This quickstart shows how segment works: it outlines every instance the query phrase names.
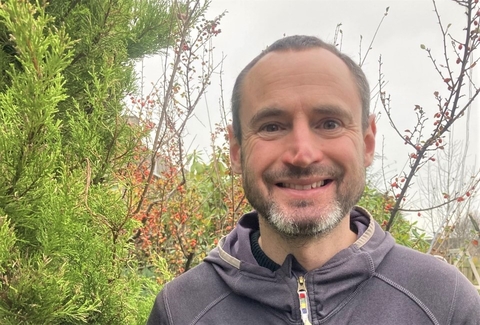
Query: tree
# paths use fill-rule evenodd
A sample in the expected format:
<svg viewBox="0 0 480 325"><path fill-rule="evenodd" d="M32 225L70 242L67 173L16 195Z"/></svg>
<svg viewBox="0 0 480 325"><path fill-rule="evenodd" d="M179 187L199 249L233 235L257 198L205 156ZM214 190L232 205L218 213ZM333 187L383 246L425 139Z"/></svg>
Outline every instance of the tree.
<svg viewBox="0 0 480 325"><path fill-rule="evenodd" d="M441 59L437 59L429 48L422 44L421 49L425 51L439 77L445 86L444 90L433 90L435 108L425 108L421 105L416 105L413 109L416 118L412 127L403 131L397 127L391 115L392 109L390 102L390 95L386 94L384 77L381 71L381 59L379 81L380 97L382 105L391 124L401 139L411 150L406 163L407 167L389 180L389 190L395 198L395 202L390 211L390 216L386 229L390 231L399 212L419 212L426 211L450 204L459 203L470 199L474 194L478 179L475 172L461 186L451 193L446 193L453 188L436 189L443 192L443 203L409 209L405 207L409 190L422 169L431 164L436 163L440 151L446 149L449 134L461 118L469 112L480 91L470 76L478 61L472 57L480 42L478 25L480 17L478 1L472 0L456 0L455 2L465 10L465 25L459 37L449 30L451 25L445 26L441 19L440 14L435 1L433 1L434 11L437 16L440 30L443 38L443 54Z"/></svg>
<svg viewBox="0 0 480 325"><path fill-rule="evenodd" d="M468 149L468 136L464 146L460 141L454 141L455 131L451 131L448 136L450 145L437 154L438 162L430 166L426 166L429 176L419 178L419 187L422 198L437 208L432 210L423 211L421 215L425 219L426 223L429 227L428 232L433 235L430 244L429 252L446 256L449 249L456 249L464 246L468 242L464 240L447 241L446 238L452 238L452 231L456 233L458 229L471 225L468 216L475 202L471 199L476 191L467 191L464 196L465 200L463 198L450 202L446 200L449 196L456 197L465 190L465 185L469 183L472 179L476 179L475 173L475 169L466 165ZM464 122L468 124L469 120ZM466 239L466 236L460 236Z"/></svg>
<svg viewBox="0 0 480 325"><path fill-rule="evenodd" d="M179 77L173 84L172 92L160 89L169 85L168 79L161 79L161 86L157 86L146 98L132 99L133 106L145 120L140 120L140 124L153 126L159 140L145 144L138 156L142 170L132 166L137 176L130 187L125 189L128 197L136 197L130 204L134 217L143 223L134 237L146 270L155 273L159 282L163 283L169 279L161 269L158 273L155 262L161 257L167 261L169 274L178 275L199 263L216 244L220 238L232 229L241 213L248 207L240 183L240 178L233 174L230 168L226 131L227 120L223 102L219 102L223 119L212 131L212 149L206 163L198 152L187 153L183 139L186 123L193 114L198 102L210 80L211 75L218 65L213 65L211 54L210 42L205 42L219 33L220 16L212 20L201 19L197 28L198 34L192 36L186 46L177 46L174 50L173 63L177 56L181 58L180 62L185 62L182 70L169 69L168 77ZM209 45L202 50L209 55L201 58L191 54L191 50L198 53L197 46L199 34L202 40L200 46ZM183 78L188 74L194 75L199 65L202 70L197 86L191 76L188 82ZM147 118L154 116L153 110L159 110L161 118L155 125ZM143 197L132 193L136 190L146 194ZM165 93L172 93L172 98L163 97Z"/></svg>
<svg viewBox="0 0 480 325"><path fill-rule="evenodd" d="M133 323L144 324L154 296L159 287L155 280L138 273L131 236L138 223L127 214L117 175L133 158L133 149L143 133L128 124L124 114L126 107L124 96L134 90L135 77L132 60L157 53L174 42L178 23L175 8L167 2L127 0L119 1L54 1L50 4L43 1L1 0L0 5L0 71L0 323L5 324L129 324Z"/></svg>

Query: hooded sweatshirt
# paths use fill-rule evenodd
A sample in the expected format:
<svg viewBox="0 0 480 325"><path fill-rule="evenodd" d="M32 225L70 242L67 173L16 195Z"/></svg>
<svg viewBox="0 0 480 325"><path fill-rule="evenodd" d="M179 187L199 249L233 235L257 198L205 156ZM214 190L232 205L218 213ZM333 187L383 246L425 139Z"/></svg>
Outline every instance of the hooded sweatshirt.
<svg viewBox="0 0 480 325"><path fill-rule="evenodd" d="M480 325L480 296L470 282L454 267L433 257L396 244L390 234L384 231L363 208L355 207L350 216L351 226L358 234L356 242L338 253L320 268L306 272L292 255L287 256L282 265L274 271L259 265L252 252L250 235L259 229L257 212L253 212L243 216L234 230L220 241L218 246L205 258L204 262L165 285L157 297L147 324L191 325L288 324L318 324L353 325L377 324L388 325L417 324L458 324Z"/></svg>

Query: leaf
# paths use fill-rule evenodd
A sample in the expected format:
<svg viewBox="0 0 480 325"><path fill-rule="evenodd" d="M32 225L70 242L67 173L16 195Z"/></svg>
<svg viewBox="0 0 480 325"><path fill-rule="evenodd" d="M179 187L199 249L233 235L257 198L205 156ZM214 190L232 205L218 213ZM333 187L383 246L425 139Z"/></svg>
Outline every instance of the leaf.
<svg viewBox="0 0 480 325"><path fill-rule="evenodd" d="M423 44L420 45L421 49L425 50L426 48L427 47Z"/></svg>
<svg viewBox="0 0 480 325"><path fill-rule="evenodd" d="M479 233L480 233L480 228L477 222L473 217L472 215L469 215L470 220L475 230Z"/></svg>

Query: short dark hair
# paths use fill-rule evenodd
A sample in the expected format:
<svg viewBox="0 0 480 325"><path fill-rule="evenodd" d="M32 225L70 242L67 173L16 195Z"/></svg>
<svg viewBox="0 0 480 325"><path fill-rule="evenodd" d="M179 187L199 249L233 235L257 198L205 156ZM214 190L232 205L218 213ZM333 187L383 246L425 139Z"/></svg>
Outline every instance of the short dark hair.
<svg viewBox="0 0 480 325"><path fill-rule="evenodd" d="M267 54L271 52L280 52L290 50L296 50L298 51L315 48L321 48L329 51L341 59L347 66L355 78L362 104L362 124L364 131L368 126L368 121L370 113L370 88L366 77L360 66L356 63L348 56L340 52L334 45L327 43L316 37L312 36L298 35L281 38L269 46L250 62L239 74L234 85L231 102L232 110L232 123L234 135L240 144L242 135L239 114L241 105L243 82L247 74L256 63Z"/></svg>

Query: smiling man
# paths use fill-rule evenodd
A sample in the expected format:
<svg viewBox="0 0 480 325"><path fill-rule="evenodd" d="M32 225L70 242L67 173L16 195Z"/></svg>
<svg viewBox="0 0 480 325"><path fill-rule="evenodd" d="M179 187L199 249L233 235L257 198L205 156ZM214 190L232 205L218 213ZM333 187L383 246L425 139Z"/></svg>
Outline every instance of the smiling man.
<svg viewBox="0 0 480 325"><path fill-rule="evenodd" d="M397 245L389 234L384 232L366 210L355 206L365 188L365 169L372 163L375 147L376 120L369 113L370 90L363 72L351 59L317 38L306 36L293 36L278 40L247 65L237 78L232 97L233 124L229 128L230 150L233 171L242 174L245 194L255 211L243 216L236 227L209 255L203 263L166 285L158 296L147 324L398 324L480 324L480 297L472 285L454 267L434 258Z"/></svg>

